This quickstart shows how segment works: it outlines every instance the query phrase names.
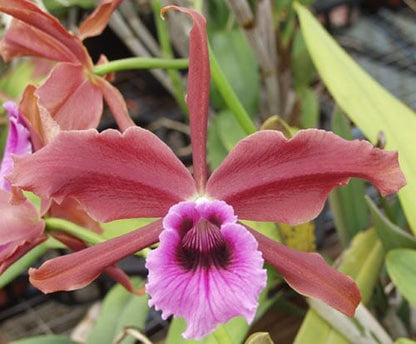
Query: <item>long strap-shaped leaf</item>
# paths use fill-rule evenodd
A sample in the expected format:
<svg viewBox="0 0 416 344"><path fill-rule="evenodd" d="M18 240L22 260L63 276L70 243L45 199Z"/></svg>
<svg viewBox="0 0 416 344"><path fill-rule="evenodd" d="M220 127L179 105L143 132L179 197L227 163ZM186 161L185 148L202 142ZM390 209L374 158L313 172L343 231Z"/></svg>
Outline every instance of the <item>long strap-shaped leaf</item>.
<svg viewBox="0 0 416 344"><path fill-rule="evenodd" d="M377 136L382 130L386 138L386 150L399 150L399 162L407 181L408 185L399 192L400 199L403 205L405 213L414 233L416 233L416 214L415 210L416 198L416 156L415 152L416 142L416 116L414 112L399 101L378 84L349 57L330 36L308 10L299 4L295 4L295 8L299 17L302 32L310 54L325 84L337 102L351 119L357 124L364 133L374 144L377 140Z"/></svg>

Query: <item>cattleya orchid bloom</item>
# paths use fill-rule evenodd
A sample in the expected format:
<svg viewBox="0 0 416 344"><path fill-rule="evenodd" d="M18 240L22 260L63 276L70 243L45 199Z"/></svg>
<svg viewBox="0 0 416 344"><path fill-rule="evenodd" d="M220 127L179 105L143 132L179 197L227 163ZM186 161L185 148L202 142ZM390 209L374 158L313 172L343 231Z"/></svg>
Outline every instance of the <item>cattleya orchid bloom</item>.
<svg viewBox="0 0 416 344"><path fill-rule="evenodd" d="M44 228L44 223L41 219L37 210L32 203L26 200L15 205L10 204L11 192L11 188L10 184L4 177L11 172L13 165L12 154L21 155L31 154L32 150L32 145L30 139L30 134L16 105L12 102L7 102L2 105L6 108L8 115L10 125L4 153L0 168L0 256L0 274L4 271L15 261L46 238L42 235Z"/></svg>
<svg viewBox="0 0 416 344"><path fill-rule="evenodd" d="M8 61L17 56L36 56L58 62L46 80L36 91L40 105L47 109L53 119L59 122L63 130L75 129L96 128L98 124L102 113L104 97L111 110L120 129L124 130L134 124L129 116L125 102L120 92L104 78L93 74L93 63L82 41L86 38L98 35L103 31L113 11L118 7L122 0L106 0L80 25L78 36L67 31L56 18L40 9L32 2L28 0L0 0L0 11L11 15L13 19L9 28L0 42L0 53L4 60ZM106 59L102 58L100 63Z"/></svg>
<svg viewBox="0 0 416 344"><path fill-rule="evenodd" d="M9 178L13 185L33 192L44 198L52 198L58 202L68 197L76 199L92 217L100 221L109 221L123 218L154 217L162 218L142 228L80 251L56 258L29 272L31 283L44 292L76 289L89 284L105 269L123 258L159 241L159 246L148 255L146 265L149 271L147 290L151 298L149 304L161 310L163 319L171 315L184 317L188 325L183 335L187 338L201 338L232 317L241 316L252 322L256 311L258 295L267 282L263 259L276 268L293 288L302 294L320 299L351 317L360 300L359 290L353 281L330 266L316 253L298 252L270 239L240 223L237 219L281 222L294 225L311 220L319 214L329 193L333 188L347 184L350 177L364 178L374 183L383 195L395 192L406 183L398 165L397 153L380 150L363 141L347 141L329 132L318 130L302 130L289 140L277 131L260 131L240 141L216 170L207 178L206 153L206 137L210 74L205 19L194 10L168 6L187 13L194 21L190 34L190 57L187 102L189 108L193 159L193 176L168 147L153 133L138 127L130 127L123 133L111 129L100 133L95 130L61 132L51 143L31 156L15 158L15 167Z"/></svg>

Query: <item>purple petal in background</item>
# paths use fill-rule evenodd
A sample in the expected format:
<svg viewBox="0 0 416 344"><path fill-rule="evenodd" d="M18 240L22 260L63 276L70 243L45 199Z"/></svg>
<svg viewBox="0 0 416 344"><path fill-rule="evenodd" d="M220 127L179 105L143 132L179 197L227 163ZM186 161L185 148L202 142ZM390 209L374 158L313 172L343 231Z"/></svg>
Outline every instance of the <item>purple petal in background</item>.
<svg viewBox="0 0 416 344"><path fill-rule="evenodd" d="M0 168L0 189L10 191L10 184L4 177L12 171L13 167L13 163L12 154L19 155L26 155L32 153L32 147L30 139L30 134L15 103L11 102L7 102L3 104L8 113L10 125L5 149Z"/></svg>

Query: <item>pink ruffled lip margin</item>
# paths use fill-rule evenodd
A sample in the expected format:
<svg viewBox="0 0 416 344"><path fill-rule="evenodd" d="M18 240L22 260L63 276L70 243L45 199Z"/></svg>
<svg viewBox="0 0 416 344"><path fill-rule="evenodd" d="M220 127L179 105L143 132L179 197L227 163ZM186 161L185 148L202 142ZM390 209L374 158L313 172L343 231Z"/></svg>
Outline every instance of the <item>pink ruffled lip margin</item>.
<svg viewBox="0 0 416 344"><path fill-rule="evenodd" d="M148 254L146 266L149 270L148 281L146 289L150 296L149 305L161 310L164 320L171 315L184 318L188 325L186 331L182 334L186 338L192 338L199 339L211 332L220 324L224 323L236 316L242 316L250 323L254 318L258 304L258 298L261 291L266 286L267 277L266 272L263 268L264 261L258 247L257 242L245 227L237 223L232 207L221 201L187 201L174 205L163 220L164 229L160 236L160 246ZM201 221L215 222L230 251L230 256L226 266L220 266L213 264L209 266L199 266L191 270L184 268L176 254L183 244L183 223L190 224L192 229ZM195 238L199 244L201 253L205 249L204 243ZM211 247L215 246L216 237L211 237ZM210 252L215 255L221 252Z"/></svg>

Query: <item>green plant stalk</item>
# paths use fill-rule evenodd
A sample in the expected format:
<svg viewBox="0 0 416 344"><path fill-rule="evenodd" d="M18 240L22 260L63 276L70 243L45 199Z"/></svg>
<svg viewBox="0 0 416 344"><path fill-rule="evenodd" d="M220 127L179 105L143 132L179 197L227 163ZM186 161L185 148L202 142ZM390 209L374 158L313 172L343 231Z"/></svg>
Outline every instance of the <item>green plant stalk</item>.
<svg viewBox="0 0 416 344"><path fill-rule="evenodd" d="M59 218L55 218L52 217L44 219L46 226L46 231L62 231L72 235L87 243L91 245L95 245L104 242L110 239L103 237L103 236L92 231L77 225L69 221ZM149 248L144 248L144 249L136 253L136 255L146 257L150 250Z"/></svg>
<svg viewBox="0 0 416 344"><path fill-rule="evenodd" d="M64 219L56 218L51 217L44 220L46 224L46 231L63 231L74 236L91 245L95 245L106 241L106 239L100 235L90 230L84 228Z"/></svg>
<svg viewBox="0 0 416 344"><path fill-rule="evenodd" d="M203 13L203 0L194 0L193 8L200 13Z"/></svg>
<svg viewBox="0 0 416 344"><path fill-rule="evenodd" d="M224 74L219 65L211 48L209 46L209 52L211 69L212 79L225 102L233 114L236 119L247 134L251 134L257 131L256 127L250 118L248 114L235 93Z"/></svg>
<svg viewBox="0 0 416 344"><path fill-rule="evenodd" d="M18 260L11 265L0 277L0 288L3 288L15 279L24 271L30 266L44 254L48 248L46 241L31 250Z"/></svg>
<svg viewBox="0 0 416 344"><path fill-rule="evenodd" d="M160 13L162 6L160 0L153 0L152 3L155 22L157 31L158 39L161 49L163 57L171 60L174 56L171 45L170 41L169 34L167 27L162 21L160 17ZM189 115L188 109L185 100L185 92L182 81L180 73L175 69L168 69L167 73L172 83L174 91L174 95L175 99L185 114Z"/></svg>
<svg viewBox="0 0 416 344"><path fill-rule="evenodd" d="M125 70L144 69L186 69L189 64L189 60L187 59L156 58L134 57L111 61L103 64L98 65L94 67L94 74L101 76L109 73L114 72Z"/></svg>

